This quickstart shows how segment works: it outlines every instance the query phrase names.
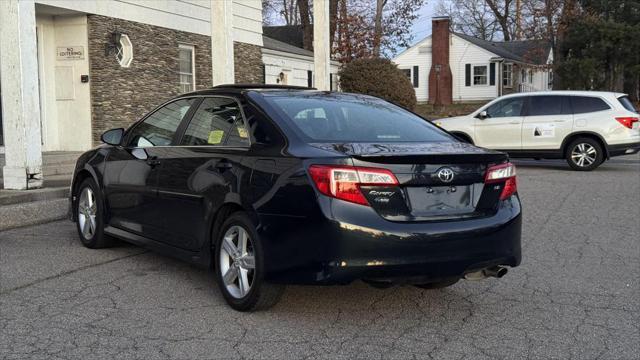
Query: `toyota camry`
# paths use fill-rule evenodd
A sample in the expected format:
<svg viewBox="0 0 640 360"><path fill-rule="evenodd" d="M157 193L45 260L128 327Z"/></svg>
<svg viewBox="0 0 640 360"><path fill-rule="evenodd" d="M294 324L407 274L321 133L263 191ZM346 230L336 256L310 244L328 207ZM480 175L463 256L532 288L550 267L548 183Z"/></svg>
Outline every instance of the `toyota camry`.
<svg viewBox="0 0 640 360"><path fill-rule="evenodd" d="M499 278L521 262L521 205L517 194L516 169L504 153L480 148L462 141L415 114L376 97L292 87L257 85L230 85L184 94L169 100L129 127L109 130L102 135L103 145L87 152L78 159L71 190L72 219L76 222L81 243L90 248L110 247L117 238L211 269L222 295L232 308L242 311L265 309L277 303L286 284L347 284L358 279L377 287L408 284L428 289L450 286L461 279Z"/></svg>

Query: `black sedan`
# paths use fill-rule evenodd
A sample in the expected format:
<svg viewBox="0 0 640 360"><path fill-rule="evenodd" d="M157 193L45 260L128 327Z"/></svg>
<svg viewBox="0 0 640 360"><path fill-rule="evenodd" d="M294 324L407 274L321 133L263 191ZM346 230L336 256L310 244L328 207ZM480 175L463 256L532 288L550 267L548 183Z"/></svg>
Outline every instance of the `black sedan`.
<svg viewBox="0 0 640 360"><path fill-rule="evenodd" d="M101 136L105 144L80 156L76 167L71 192L72 215L83 244L91 249L109 246L118 238L215 270L216 280L225 299L234 309L247 311L267 308L277 302L285 284L346 284L358 279L379 287L408 283L425 288L440 288L461 280L503 276L507 266L516 267L521 261L521 207L516 188L515 168L505 154L468 145L411 112L375 97L290 87L228 85L182 95L163 104L127 129L111 129Z"/></svg>

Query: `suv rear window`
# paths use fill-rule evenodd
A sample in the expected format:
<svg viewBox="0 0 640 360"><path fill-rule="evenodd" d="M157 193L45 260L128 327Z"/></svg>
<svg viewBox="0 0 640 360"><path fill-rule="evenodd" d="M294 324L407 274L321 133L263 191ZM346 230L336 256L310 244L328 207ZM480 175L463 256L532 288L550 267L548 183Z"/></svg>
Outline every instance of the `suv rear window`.
<svg viewBox="0 0 640 360"><path fill-rule="evenodd" d="M372 143L389 142L448 142L454 139L449 135L424 119L410 112L383 100L367 96L351 94L327 94L314 94L279 96L267 95L265 99L283 113L288 121L295 129L301 137L310 142L368 142Z"/></svg>
<svg viewBox="0 0 640 360"><path fill-rule="evenodd" d="M586 113L601 111L610 109L610 106L605 103L602 99L596 97L580 96L572 96L572 101L573 109L575 114Z"/></svg>
<svg viewBox="0 0 640 360"><path fill-rule="evenodd" d="M628 96L622 96L618 98L618 101L622 104L624 108L632 112L638 113L638 110L636 109L631 101Z"/></svg>

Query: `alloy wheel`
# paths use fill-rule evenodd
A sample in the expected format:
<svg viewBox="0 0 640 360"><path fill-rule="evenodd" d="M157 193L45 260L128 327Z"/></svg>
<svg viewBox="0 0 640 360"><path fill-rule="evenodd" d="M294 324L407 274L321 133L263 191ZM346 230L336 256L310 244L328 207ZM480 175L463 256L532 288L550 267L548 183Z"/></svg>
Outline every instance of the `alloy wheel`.
<svg viewBox="0 0 640 360"><path fill-rule="evenodd" d="M591 145L587 143L578 143L572 150L571 154L571 158L574 163L580 167L586 167L592 165L596 161L597 157L597 150Z"/></svg>
<svg viewBox="0 0 640 360"><path fill-rule="evenodd" d="M97 227L96 219L97 211L97 205L95 195L90 187L85 187L82 191L78 203L78 219L79 227L83 235L86 240L91 240L95 235Z"/></svg>
<svg viewBox="0 0 640 360"><path fill-rule="evenodd" d="M229 228L224 235L221 246L218 264L219 264L223 282L229 294L238 299L245 297L251 289L255 273L255 263L253 242L248 233L244 228L236 225Z"/></svg>

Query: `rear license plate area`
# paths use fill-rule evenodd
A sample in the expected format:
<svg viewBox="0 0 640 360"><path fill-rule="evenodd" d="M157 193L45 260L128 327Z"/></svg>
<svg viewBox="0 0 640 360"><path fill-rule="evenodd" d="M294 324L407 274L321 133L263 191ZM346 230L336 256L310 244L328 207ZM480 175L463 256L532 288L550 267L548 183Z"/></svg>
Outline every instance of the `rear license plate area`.
<svg viewBox="0 0 640 360"><path fill-rule="evenodd" d="M463 185L459 186L443 186L421 187L410 187L406 188L407 194L409 200L411 212L414 216L428 216L451 215L471 213L475 210L474 200L475 198L474 194L475 188L473 185Z"/></svg>

